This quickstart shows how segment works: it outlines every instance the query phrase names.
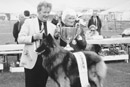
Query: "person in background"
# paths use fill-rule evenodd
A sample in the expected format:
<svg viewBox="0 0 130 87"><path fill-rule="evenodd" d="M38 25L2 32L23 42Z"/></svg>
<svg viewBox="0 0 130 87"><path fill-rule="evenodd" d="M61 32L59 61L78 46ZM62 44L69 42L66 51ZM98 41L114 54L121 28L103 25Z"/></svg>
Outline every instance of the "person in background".
<svg viewBox="0 0 130 87"><path fill-rule="evenodd" d="M87 30L85 34L87 40L88 39L96 39L99 35L98 30L97 32L97 27L95 25L91 25L89 28L89 30Z"/></svg>
<svg viewBox="0 0 130 87"><path fill-rule="evenodd" d="M86 40L95 39L102 39L104 38L100 35L99 34L97 30L97 27L95 25L91 25L89 28L89 30L87 30L85 34ZM86 49L84 50L88 50L96 52L98 55L101 51L101 46L98 44L87 44Z"/></svg>
<svg viewBox="0 0 130 87"><path fill-rule="evenodd" d="M19 32L21 28L21 27L23 24L25 20L30 18L30 11L26 10L24 12L24 19L20 21L18 26Z"/></svg>
<svg viewBox="0 0 130 87"><path fill-rule="evenodd" d="M95 25L97 28L97 30L99 33L100 36L101 34L102 22L101 21L98 15L97 16L97 11L94 10L93 12L93 16L91 16L90 20L88 22L88 29L91 25Z"/></svg>
<svg viewBox="0 0 130 87"><path fill-rule="evenodd" d="M43 59L44 58L40 56L42 55L38 55L38 54L35 50L39 47L41 39L44 37L44 34L52 34L50 35L54 36L54 31L55 33L56 26L49 21L48 22L49 15L51 11L52 7L51 3L49 3L45 1L38 3L37 10L38 16L35 18L30 19L26 19L24 23L21 28L21 30L18 37L18 42L21 44L25 44L21 58L20 63L20 65L24 67L25 75L25 87L46 87L46 83L48 78L48 74L44 67L42 65Z"/></svg>
<svg viewBox="0 0 130 87"><path fill-rule="evenodd" d="M67 9L65 10L64 10L62 15L61 18L61 22L56 26L65 27L76 27L77 25L78 24L76 19L78 18L76 18L77 16L76 12L72 9ZM84 35L83 36L82 31L79 29L81 28L79 28L77 37L73 40L70 42L70 46L74 48L74 51L84 50L86 47L86 43L87 45ZM65 47L67 44L64 40L63 41L61 37L59 40L61 40L59 42L60 46ZM58 30L60 33L60 29L58 28L56 29L58 29L55 35L55 38L57 38L58 34L57 36L58 32L57 34Z"/></svg>
<svg viewBox="0 0 130 87"><path fill-rule="evenodd" d="M13 36L15 40L15 41L18 45L18 40L17 42L19 32L18 25L19 27L19 22L24 20L24 15L23 14L19 14L19 19L15 24L14 22L13 31Z"/></svg>
<svg viewBox="0 0 130 87"><path fill-rule="evenodd" d="M20 21L24 20L24 15L23 14L19 14L19 20L14 24L13 29L13 36L15 40L15 41L18 45L18 40L17 42L19 31L18 26ZM17 54L17 62L20 62L20 54Z"/></svg>

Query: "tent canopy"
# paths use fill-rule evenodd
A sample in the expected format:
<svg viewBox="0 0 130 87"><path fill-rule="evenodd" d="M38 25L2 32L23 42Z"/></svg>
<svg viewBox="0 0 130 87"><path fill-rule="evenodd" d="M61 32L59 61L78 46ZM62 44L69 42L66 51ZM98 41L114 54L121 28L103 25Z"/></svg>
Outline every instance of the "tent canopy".
<svg viewBox="0 0 130 87"><path fill-rule="evenodd" d="M118 4L118 3L124 1L124 2L127 0L123 0L117 1L119 0L114 0L112 3L111 0L97 0L99 1L95 0L47 0L45 1L51 2L53 7L52 6L52 11L59 11L63 10L67 8L71 8L75 10L80 10L88 8L95 9L103 8L107 5L111 6L115 4L115 3ZM36 8L39 2L44 0L0 0L0 13L21 13L25 10L30 10L30 12L34 13L36 12ZM129 9L130 0L128 4L127 2L127 5L123 5L127 8L125 9Z"/></svg>
<svg viewBox="0 0 130 87"><path fill-rule="evenodd" d="M130 1L123 3L122 4L115 7L102 12L101 14L108 14L110 12L121 12L130 11Z"/></svg>

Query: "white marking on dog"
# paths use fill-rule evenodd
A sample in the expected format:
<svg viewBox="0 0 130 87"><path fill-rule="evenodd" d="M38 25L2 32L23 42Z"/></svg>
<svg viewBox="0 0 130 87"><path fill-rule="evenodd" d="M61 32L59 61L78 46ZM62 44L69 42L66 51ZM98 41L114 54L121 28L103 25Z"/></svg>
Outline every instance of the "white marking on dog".
<svg viewBox="0 0 130 87"><path fill-rule="evenodd" d="M89 87L90 85L88 79L88 71L86 59L85 55L81 52L74 52L76 53L72 53L74 54L77 61L79 72L79 73L81 84L82 87Z"/></svg>

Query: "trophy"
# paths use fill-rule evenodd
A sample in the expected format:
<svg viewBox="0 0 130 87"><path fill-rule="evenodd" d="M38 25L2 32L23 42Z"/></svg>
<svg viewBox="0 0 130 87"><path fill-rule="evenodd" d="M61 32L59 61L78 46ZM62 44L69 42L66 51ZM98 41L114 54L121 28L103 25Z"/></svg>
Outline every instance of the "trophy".
<svg viewBox="0 0 130 87"><path fill-rule="evenodd" d="M63 49L70 50L68 51L75 50L71 47L70 47L69 43L73 40L74 40L77 35L77 32L78 28L76 27L60 27L60 33L61 39L67 43L67 46Z"/></svg>

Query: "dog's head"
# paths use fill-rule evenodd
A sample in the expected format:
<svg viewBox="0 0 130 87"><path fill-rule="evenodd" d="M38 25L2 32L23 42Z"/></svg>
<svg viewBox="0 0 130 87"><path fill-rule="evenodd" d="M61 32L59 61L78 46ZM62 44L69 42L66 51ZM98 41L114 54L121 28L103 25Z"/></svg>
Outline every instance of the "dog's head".
<svg viewBox="0 0 130 87"><path fill-rule="evenodd" d="M55 40L51 35L52 34L47 34L49 35L44 35L43 39L42 40L41 44L36 50L36 52L40 53L38 54L42 54L46 56L53 50L51 49L53 49L58 46L58 45Z"/></svg>

